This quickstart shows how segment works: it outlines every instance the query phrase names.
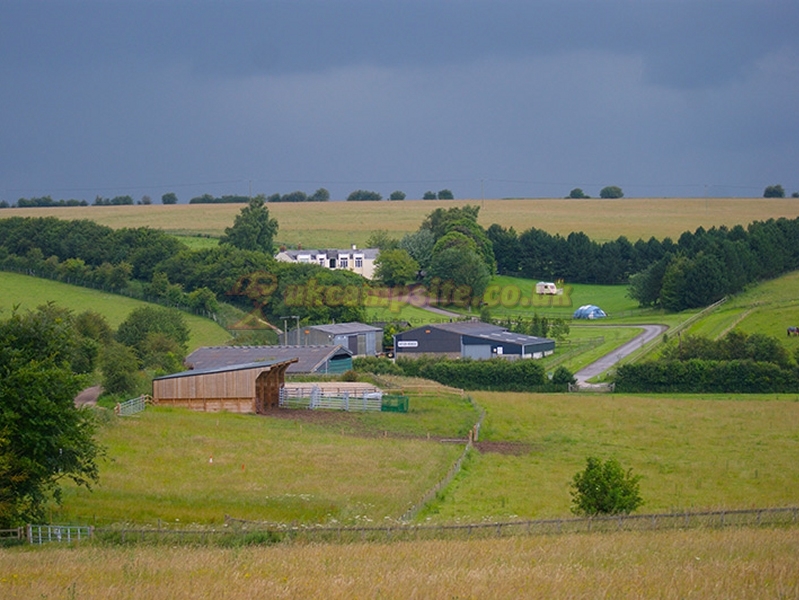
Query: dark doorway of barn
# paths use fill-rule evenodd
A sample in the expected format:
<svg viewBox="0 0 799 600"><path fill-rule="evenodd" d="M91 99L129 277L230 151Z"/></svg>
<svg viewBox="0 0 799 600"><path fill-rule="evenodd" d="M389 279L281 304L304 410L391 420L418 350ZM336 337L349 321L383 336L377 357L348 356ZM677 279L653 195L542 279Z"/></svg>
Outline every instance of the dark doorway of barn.
<svg viewBox="0 0 799 600"><path fill-rule="evenodd" d="M279 407L279 395L281 384L280 369L272 369L262 372L257 378L255 387L256 395L256 400L255 405L256 413L261 414Z"/></svg>

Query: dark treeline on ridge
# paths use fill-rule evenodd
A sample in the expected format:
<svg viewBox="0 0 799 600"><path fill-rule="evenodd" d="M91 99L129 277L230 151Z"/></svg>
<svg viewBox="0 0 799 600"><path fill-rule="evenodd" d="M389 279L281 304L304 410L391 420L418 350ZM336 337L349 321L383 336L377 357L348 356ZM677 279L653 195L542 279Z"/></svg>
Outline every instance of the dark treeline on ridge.
<svg viewBox="0 0 799 600"><path fill-rule="evenodd" d="M500 274L530 278L560 279L572 283L603 284L629 284L631 297L644 306L658 305L675 311L709 305L727 295L741 290L751 282L773 278L799 267L799 219L780 218L741 226L712 228L683 233L676 242L669 239L630 242L626 237L603 243L593 241L583 233L571 233L565 237L532 228L520 234L495 224L487 228Z"/></svg>

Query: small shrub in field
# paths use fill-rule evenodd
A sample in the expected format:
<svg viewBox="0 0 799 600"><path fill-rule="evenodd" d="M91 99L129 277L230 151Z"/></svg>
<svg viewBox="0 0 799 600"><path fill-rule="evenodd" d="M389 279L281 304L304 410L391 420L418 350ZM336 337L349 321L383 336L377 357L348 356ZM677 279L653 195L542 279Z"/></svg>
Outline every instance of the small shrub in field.
<svg viewBox="0 0 799 600"><path fill-rule="evenodd" d="M341 381L348 382L356 382L359 380L359 376L357 372L353 370L348 370L341 375Z"/></svg>
<svg viewBox="0 0 799 600"><path fill-rule="evenodd" d="M575 474L572 483L572 513L589 516L623 514L627 514L635 510L644 503L639 492L639 484L640 476L631 474L631 469L625 472L617 460L609 459L603 463L599 458L589 456L585 470Z"/></svg>

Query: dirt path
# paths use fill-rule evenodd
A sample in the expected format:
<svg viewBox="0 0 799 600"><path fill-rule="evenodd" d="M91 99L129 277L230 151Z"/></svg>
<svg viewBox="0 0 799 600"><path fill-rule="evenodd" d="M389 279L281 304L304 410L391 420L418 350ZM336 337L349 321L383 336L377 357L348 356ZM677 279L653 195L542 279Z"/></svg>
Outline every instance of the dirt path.
<svg viewBox="0 0 799 600"><path fill-rule="evenodd" d="M103 391L102 387L98 385L82 390L74 399L75 406L79 408L88 405L96 405L98 397Z"/></svg>

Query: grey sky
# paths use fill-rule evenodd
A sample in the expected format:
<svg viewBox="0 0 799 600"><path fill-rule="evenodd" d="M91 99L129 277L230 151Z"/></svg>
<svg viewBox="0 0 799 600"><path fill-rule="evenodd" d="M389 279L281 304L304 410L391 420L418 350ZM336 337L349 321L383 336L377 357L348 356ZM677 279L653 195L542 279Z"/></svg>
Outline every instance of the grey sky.
<svg viewBox="0 0 799 600"><path fill-rule="evenodd" d="M326 187L337 200L355 189L374 189L385 196L397 189L416 199L427 190L451 189L457 197L559 197L577 187L594 196L605 185L620 185L628 196L760 196L765 185L781 183L789 193L799 189L799 6L796 1L614 0L573 1L367 0L212 2L158 0L46 1L0 2L0 199L49 195L60 198L150 194L154 199L171 190L183 201L200 194L284 193Z"/></svg>

